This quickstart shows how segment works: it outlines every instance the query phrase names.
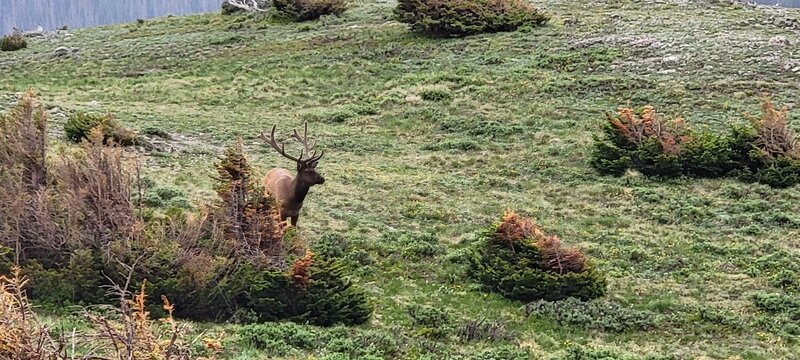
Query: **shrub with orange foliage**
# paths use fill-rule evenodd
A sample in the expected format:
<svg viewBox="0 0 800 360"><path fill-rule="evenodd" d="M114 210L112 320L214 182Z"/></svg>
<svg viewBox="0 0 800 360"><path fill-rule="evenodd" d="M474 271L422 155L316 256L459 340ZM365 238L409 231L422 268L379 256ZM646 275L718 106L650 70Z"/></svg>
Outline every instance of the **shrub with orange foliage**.
<svg viewBox="0 0 800 360"><path fill-rule="evenodd" d="M163 296L164 307L168 312L168 317L162 320L169 326L162 327L152 321L146 308L145 284L143 283L140 291L130 299L124 289L117 287L120 303L119 307L108 307L105 312L87 312L86 316L92 326L88 331L73 331L68 340L65 336L52 337L48 328L40 322L33 312L25 291L29 280L21 274L21 268L15 267L10 276L0 275L0 359L50 359L54 360L99 359L145 359L162 360L215 359L222 351L218 340L212 341L199 353L192 353L189 342L185 340L186 327L172 318L173 305ZM110 316L109 311L116 315Z"/></svg>
<svg viewBox="0 0 800 360"><path fill-rule="evenodd" d="M59 344L48 334L48 328L39 322L26 295L25 290L29 280L23 276L20 268L14 267L10 276L0 275L0 358L5 359L66 359L66 356L61 357L61 350L65 344Z"/></svg>
<svg viewBox="0 0 800 360"><path fill-rule="evenodd" d="M313 255L314 255L311 251L307 251L304 257L296 259L291 269L290 276L294 282L296 284L300 286L305 287L308 283L310 276L309 269L313 263Z"/></svg>
<svg viewBox="0 0 800 360"><path fill-rule="evenodd" d="M771 160L781 157L789 157L796 158L800 157L800 148L798 148L798 141L793 131L788 125L787 116L788 110L785 105L778 109L770 99L766 98L763 102L762 106L763 112L763 116L753 116L748 114L748 117L755 130L757 135L757 139L754 145L759 150L761 155Z"/></svg>
<svg viewBox="0 0 800 360"><path fill-rule="evenodd" d="M652 106L646 106L638 113L629 108L621 108L616 116L609 116L604 128L605 138L595 137L594 149L590 162L600 173L620 175L630 168L636 169L647 175L670 177L682 175L707 178L734 175L743 180L764 183L774 187L788 187L800 182L800 148L795 135L788 124L786 107L777 108L767 97L762 104L763 112L761 116L748 116L750 126L732 126L730 134L690 130L682 118L665 122L657 116Z"/></svg>
<svg viewBox="0 0 800 360"><path fill-rule="evenodd" d="M586 300L602 296L605 292L606 283L604 277L592 267L583 254L576 249L565 248L558 237L545 234L533 220L522 217L512 211L506 211L500 222L489 229L470 260L469 275L484 284L487 290L499 292L509 298L525 301L542 299L549 300L557 300L569 297L574 297Z"/></svg>
<svg viewBox="0 0 800 360"><path fill-rule="evenodd" d="M681 145L689 141L691 138L688 134L688 128L684 119L680 117L672 120L664 120L657 115L653 106L647 105L641 111L641 115L637 116L633 109L629 108L620 108L616 117L608 115L609 123L617 133L623 137L630 143L639 146L651 139L656 140L661 146L664 153L672 155L678 154L681 149Z"/></svg>
<svg viewBox="0 0 800 360"><path fill-rule="evenodd" d="M638 112L630 108L620 108L615 116L608 115L608 122L604 125L605 140L595 136L595 146L591 161L592 165L603 173L619 175L631 167L638 169L647 175L654 175L671 177L680 175L682 171L680 156L683 150L692 140L689 129L682 117L671 120L665 120L658 116L653 107L648 105Z"/></svg>
<svg viewBox="0 0 800 360"><path fill-rule="evenodd" d="M561 274L568 272L580 272L584 270L586 266L586 259L584 255L576 249L562 247L562 243L558 237L554 235L546 235L536 223L532 219L519 216L518 214L510 210L507 210L496 228L495 234L497 238L512 245L516 243L527 242L533 245L541 254L544 267L549 270Z"/></svg>
<svg viewBox="0 0 800 360"><path fill-rule="evenodd" d="M545 267L560 274L568 272L573 272L578 273L584 271L586 267L586 258L580 251L574 248L566 248L562 247L560 239L554 235L540 237L534 244L542 254Z"/></svg>
<svg viewBox="0 0 800 360"><path fill-rule="evenodd" d="M504 214L500 222L497 227L496 234L499 238L510 243L513 243L533 238L540 238L545 236L539 227L529 218L523 218L511 210L507 210Z"/></svg>

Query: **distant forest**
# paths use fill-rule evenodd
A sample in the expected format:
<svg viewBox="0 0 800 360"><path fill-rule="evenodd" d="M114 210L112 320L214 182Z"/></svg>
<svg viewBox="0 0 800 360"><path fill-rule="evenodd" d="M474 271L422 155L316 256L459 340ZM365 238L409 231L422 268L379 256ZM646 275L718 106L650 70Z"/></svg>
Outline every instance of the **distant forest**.
<svg viewBox="0 0 800 360"><path fill-rule="evenodd" d="M30 30L40 26L50 30L66 25L72 28L103 25L133 21L139 18L151 18L170 14L177 15L215 11L219 9L222 0L89 0L0 0L0 33L8 33L14 27L24 30Z"/></svg>

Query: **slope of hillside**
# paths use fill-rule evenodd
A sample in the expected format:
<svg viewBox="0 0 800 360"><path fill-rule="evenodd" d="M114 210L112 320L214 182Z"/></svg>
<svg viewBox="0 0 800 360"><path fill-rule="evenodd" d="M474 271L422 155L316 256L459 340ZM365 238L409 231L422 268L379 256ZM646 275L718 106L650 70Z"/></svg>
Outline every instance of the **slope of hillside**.
<svg viewBox="0 0 800 360"><path fill-rule="evenodd" d="M758 113L761 93L769 92L777 102L793 106L800 92L800 12L706 0L616 1L535 0L554 20L544 28L455 39L428 39L416 36L390 17L394 1L356 1L343 17L298 24L216 14L164 18L138 23L73 31L72 36L34 40L26 50L0 54L0 92L10 94L32 87L56 112L71 111L112 112L124 125L140 130L155 128L174 134L166 152L142 155L146 177L184 189L197 202L211 197L212 162L236 136L241 136L262 173L273 166L291 166L257 139L258 132L276 123L283 134L307 120L326 155L319 167L328 182L311 190L298 231L311 242L326 234L341 233L366 254L357 279L375 300L376 312L359 348L378 338L406 343L385 357L440 358L494 351L494 358L509 358L518 345L544 358L558 358L574 345L634 355L667 354L682 358L791 359L800 355L797 319L758 309L753 297L763 293L800 297L800 189L778 189L726 179L654 179L631 173L619 178L600 176L587 164L593 137L608 113L620 106L653 104L660 113L718 129L744 121L743 112ZM597 308L565 305L557 315L526 316L521 304L478 291L452 261L464 246L509 207L533 217L549 231L582 248L609 279L608 293ZM455 330L442 339L426 339L409 316L409 304L425 304L450 312L453 326L482 317L505 324L513 340L495 343L462 341ZM435 233L444 249L431 256L405 251L401 236L418 232ZM342 353L320 344L306 348L287 345L272 354L296 359ZM252 345L231 339L240 359L271 356ZM52 56L55 48L78 48L78 58ZM60 134L59 116L54 117L52 134Z"/></svg>

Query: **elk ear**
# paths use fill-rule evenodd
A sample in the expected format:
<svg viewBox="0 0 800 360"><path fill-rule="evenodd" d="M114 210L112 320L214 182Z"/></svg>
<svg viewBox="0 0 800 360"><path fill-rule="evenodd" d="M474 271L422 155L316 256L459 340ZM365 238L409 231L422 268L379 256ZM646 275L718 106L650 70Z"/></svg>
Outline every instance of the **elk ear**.
<svg viewBox="0 0 800 360"><path fill-rule="evenodd" d="M296 165L297 163L297 171L298 173L303 170L304 166L305 165L301 162L297 162Z"/></svg>

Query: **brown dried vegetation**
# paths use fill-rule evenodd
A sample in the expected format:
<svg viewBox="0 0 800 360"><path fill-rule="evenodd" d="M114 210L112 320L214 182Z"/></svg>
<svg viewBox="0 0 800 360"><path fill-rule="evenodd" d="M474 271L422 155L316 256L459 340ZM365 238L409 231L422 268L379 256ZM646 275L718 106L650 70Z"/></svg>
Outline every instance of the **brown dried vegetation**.
<svg viewBox="0 0 800 360"><path fill-rule="evenodd" d="M130 196L131 192L130 175L126 172L121 150L113 146L103 146L101 134L94 132L91 138L81 145L82 152L75 154L62 153L49 165L46 158L46 113L30 92L24 95L17 106L4 116L0 125L0 203L7 204L0 209L0 243L15 250L18 263L22 259L46 255L52 260L65 260L57 255L65 255L67 250L82 248L103 248L114 238L126 238L132 236L135 221Z"/></svg>
<svg viewBox="0 0 800 360"><path fill-rule="evenodd" d="M788 125L787 117L788 111L786 105L777 110L774 104L769 98L765 98L762 105L763 115L759 117L757 116L747 115L757 133L757 139L755 145L760 151L761 155L771 160L780 157L790 157L795 158L800 157L800 149L798 149L798 141L793 131Z"/></svg>
<svg viewBox="0 0 800 360"><path fill-rule="evenodd" d="M314 255L310 250L306 252L305 256L296 260L293 264L290 275L295 284L304 287L307 285L311 275L310 272L310 268L313 263L313 257Z"/></svg>
<svg viewBox="0 0 800 360"><path fill-rule="evenodd" d="M579 273L586 269L586 258L579 250L572 248L567 248L563 247L559 238L554 235L546 235L536 223L532 219L519 216L518 214L508 209L503 216L501 221L496 230L496 237L505 242L512 244L524 241L529 241L541 254L544 267L555 273L562 274L569 272Z"/></svg>
<svg viewBox="0 0 800 360"><path fill-rule="evenodd" d="M627 139L631 144L640 145L650 139L656 139L661 145L664 153L673 155L679 153L682 145L691 140L688 134L688 128L684 119L680 117L672 120L665 120L657 116L653 106L648 105L643 108L641 116L637 116L634 110L630 108L620 108L616 117L608 116L610 122L620 135Z"/></svg>
<svg viewBox="0 0 800 360"><path fill-rule="evenodd" d="M225 238L234 242L235 249L241 254L251 257L256 257L267 263L283 267L285 260L283 256L285 251L284 241L285 231L285 223L280 220L280 216L276 209L274 200L266 195L252 175L252 169L244 154L242 143L240 138L231 148L227 149L223 158L216 166L218 177L217 193L220 199L214 219L221 224Z"/></svg>
<svg viewBox="0 0 800 360"><path fill-rule="evenodd" d="M28 280L21 274L21 270L17 267L12 270L11 276L0 275L0 358L5 359L60 359L59 354L63 346L50 337L47 327L40 323L34 313L26 295L25 290Z"/></svg>
<svg viewBox="0 0 800 360"><path fill-rule="evenodd" d="M170 322L172 313L197 320L223 320L243 309L255 310L264 319L296 319L326 324L366 321L371 313L363 296L339 272L331 273L332 266L316 264L301 242L295 241L295 247L285 245L285 223L280 220L274 201L260 189L244 154L241 141L229 148L217 165L219 200L199 212L183 211L169 214L166 218L149 218L132 202L133 182L121 148L105 142L102 132L98 128L76 149L65 150L46 159L46 118L42 107L28 92L0 126L0 183L0 249L14 255L0 257L0 268L9 269L8 257L32 277L29 293L32 298L56 305L67 303L103 304L109 299L99 287L109 282L127 284L112 293L120 299L114 325L109 319L96 317L95 329L102 329L110 350L141 354L146 358L184 358L175 346L154 340L149 348L130 348L122 340L148 335L142 329L149 327L147 311L162 313L156 306L145 310L144 291L130 303L125 288L151 283L156 296L167 295L182 306L178 312L167 302L162 312ZM253 305L267 298L277 303L289 296L305 303L265 307ZM287 259L295 250L300 257L293 268ZM266 280L254 285L252 279L261 276ZM304 287L302 294L298 294L295 283ZM211 339L206 343L217 348L218 343ZM327 270L311 271L312 265Z"/></svg>
<svg viewBox="0 0 800 360"><path fill-rule="evenodd" d="M4 359L103 360L151 359L156 360L215 359L223 349L220 341L224 333L215 338L203 339L205 357L190 353L190 343L185 340L187 328L184 324L180 324L172 317L173 307L165 297L161 297L168 316L159 321L168 326L162 326L151 320L146 307L145 283L143 282L140 291L131 298L125 289L115 286L113 291L119 298L121 304L117 307L108 307L105 312L96 312L86 311L85 315L92 326L92 330L80 333L62 334L58 337L51 336L48 327L42 324L34 313L25 291L28 281L22 274L19 267L14 267L11 276L0 276L0 358Z"/></svg>

